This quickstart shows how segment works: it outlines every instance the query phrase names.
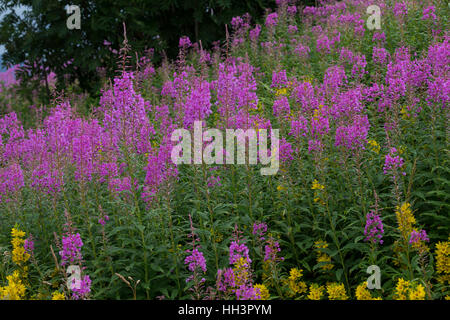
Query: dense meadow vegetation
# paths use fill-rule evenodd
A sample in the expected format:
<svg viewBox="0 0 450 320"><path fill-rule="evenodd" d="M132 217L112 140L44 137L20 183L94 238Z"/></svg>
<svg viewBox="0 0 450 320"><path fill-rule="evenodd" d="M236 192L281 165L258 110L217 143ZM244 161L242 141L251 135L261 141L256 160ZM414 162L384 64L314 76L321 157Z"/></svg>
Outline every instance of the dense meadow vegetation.
<svg viewBox="0 0 450 320"><path fill-rule="evenodd" d="M249 15L232 18L227 39L208 51L186 37L180 38L178 60L153 66L151 50L134 65L127 58L134 55L125 38L119 57L118 72L114 79L105 79L99 102L72 91L58 92L50 105L31 105L20 99L13 84L1 89L0 151L0 299L254 299L397 300L450 299L449 112L449 63L448 4L444 1L410 1L369 0L319 1L319 7L297 7L294 2L279 0L277 10L266 14L260 25L254 23ZM260 175L261 165L197 164L175 165L171 159L171 133L178 128L192 130L195 120L203 120L203 128L280 129L280 169L276 175ZM366 10L370 4L381 8L381 30L368 30ZM380 287L367 289L368 266L379 266Z"/></svg>

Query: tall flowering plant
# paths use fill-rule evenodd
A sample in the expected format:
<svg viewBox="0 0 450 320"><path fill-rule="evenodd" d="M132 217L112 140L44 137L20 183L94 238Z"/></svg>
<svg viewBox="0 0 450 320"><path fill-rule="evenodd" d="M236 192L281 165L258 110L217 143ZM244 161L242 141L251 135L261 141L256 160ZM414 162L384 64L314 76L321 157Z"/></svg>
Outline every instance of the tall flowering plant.
<svg viewBox="0 0 450 320"><path fill-rule="evenodd" d="M206 280L204 276L207 270L206 261L202 252L199 250L201 246L197 244L199 241L194 229L192 219L189 213L189 217L191 232L189 236L192 242L192 248L185 251L190 254L185 258L184 263L188 268L191 274L186 280L187 283L191 285L190 289L193 298L198 300L205 296L204 285Z"/></svg>
<svg viewBox="0 0 450 320"><path fill-rule="evenodd" d="M88 299L91 291L91 280L89 275L83 274L84 267L82 266L83 262L83 257L81 251L83 244L80 233L75 233L75 229L71 220L70 214L66 211L65 214L66 222L64 226L65 233L61 237L60 243L57 244L60 250L59 253L61 260L60 264L69 290L72 294L72 299L77 300L81 299L83 300ZM69 274L69 278L67 278L67 274Z"/></svg>

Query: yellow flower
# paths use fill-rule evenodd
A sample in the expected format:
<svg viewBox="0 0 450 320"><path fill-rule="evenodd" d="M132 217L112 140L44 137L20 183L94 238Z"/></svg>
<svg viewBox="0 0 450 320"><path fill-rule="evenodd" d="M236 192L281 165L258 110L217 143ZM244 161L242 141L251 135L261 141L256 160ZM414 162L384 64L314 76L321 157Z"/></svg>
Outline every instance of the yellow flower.
<svg viewBox="0 0 450 320"><path fill-rule="evenodd" d="M236 288L248 282L249 278L248 262L247 261L244 257L241 257L240 259L235 262L233 271L235 275L235 284Z"/></svg>
<svg viewBox="0 0 450 320"><path fill-rule="evenodd" d="M330 300L346 300L349 298L347 297L345 289L344 284L334 283L330 283L328 284L327 285L327 291L329 299Z"/></svg>
<svg viewBox="0 0 450 320"><path fill-rule="evenodd" d="M436 244L436 248L435 252L436 256L436 271L439 275L437 279L440 283L450 282L450 241L445 242L439 242Z"/></svg>
<svg viewBox="0 0 450 320"><path fill-rule="evenodd" d="M4 287L0 287L0 300L21 300L24 298L26 289L25 285L22 282L19 271L15 270L12 275L7 276L7 279L8 285Z"/></svg>
<svg viewBox="0 0 450 320"><path fill-rule="evenodd" d="M303 275L303 270L301 269L293 268L290 270L290 274L289 279L296 280L302 277Z"/></svg>
<svg viewBox="0 0 450 320"><path fill-rule="evenodd" d="M321 184L315 179L314 178L311 189L314 190L324 190L325 188L325 186ZM320 204L325 205L325 203L321 197L318 191L315 191L314 194L314 201L315 203L319 202Z"/></svg>
<svg viewBox="0 0 450 320"><path fill-rule="evenodd" d="M21 238L25 237L25 232L21 231L21 230L16 228L12 228L11 232L12 238Z"/></svg>
<svg viewBox="0 0 450 320"><path fill-rule="evenodd" d="M64 293L60 293L59 291L54 291L52 294L52 300L65 300L65 296Z"/></svg>
<svg viewBox="0 0 450 320"><path fill-rule="evenodd" d="M316 258L317 264L327 262L321 266L321 269L325 271L330 270L335 266L331 263L331 258L329 255L319 249L324 249L328 247L328 245L325 241L319 240L320 241L316 241L314 245L316 249L317 253L317 260Z"/></svg>
<svg viewBox="0 0 450 320"><path fill-rule="evenodd" d="M285 95L289 92L288 91L287 88L280 88L282 89L277 89L275 93L276 96Z"/></svg>
<svg viewBox="0 0 450 320"><path fill-rule="evenodd" d="M24 232L17 228L12 228L11 233L12 237L11 242L13 248L12 253L12 261L19 266L28 261L30 257L30 254L26 253L24 247L23 247L25 240L21 238L25 237L25 232Z"/></svg>
<svg viewBox="0 0 450 320"><path fill-rule="evenodd" d="M312 84L312 83L314 79L314 77L309 76L305 76L304 78L304 82L306 82Z"/></svg>
<svg viewBox="0 0 450 320"><path fill-rule="evenodd" d="M375 153L379 154L380 150L380 145L374 140L368 140L367 143L369 144L371 151L375 152Z"/></svg>
<svg viewBox="0 0 450 320"><path fill-rule="evenodd" d="M311 284L309 289L310 291L310 292L307 297L308 299L313 300L319 300L321 299L323 295L324 287L317 284Z"/></svg>
<svg viewBox="0 0 450 320"><path fill-rule="evenodd" d="M259 113L262 114L264 110L264 107L261 101L258 101L257 108Z"/></svg>
<svg viewBox="0 0 450 320"><path fill-rule="evenodd" d="M150 142L152 143L151 144L152 148L156 149L157 147L158 149L159 145L158 141L154 140Z"/></svg>
<svg viewBox="0 0 450 320"><path fill-rule="evenodd" d="M322 190L326 187L325 186L320 184L316 179L314 179L311 189L314 190Z"/></svg>
<svg viewBox="0 0 450 320"><path fill-rule="evenodd" d="M270 294L267 288L264 284L256 284L255 283L254 288L259 289L260 295L260 299L257 300L269 300L270 296Z"/></svg>
<svg viewBox="0 0 450 320"><path fill-rule="evenodd" d="M290 270L290 274L288 278L284 280L284 284L288 286L289 290L288 296L293 296L307 292L307 286L305 282L301 281L299 281L303 275L303 270L301 269L293 268Z"/></svg>
<svg viewBox="0 0 450 320"><path fill-rule="evenodd" d="M366 282L362 282L356 289L355 294L357 298L357 300L383 300L380 298L374 298L372 297L370 292L367 288L367 286Z"/></svg>
<svg viewBox="0 0 450 320"><path fill-rule="evenodd" d="M322 114L321 111L323 107L323 105L319 105L317 109L314 109L313 114L313 120L319 120L319 118Z"/></svg>
<svg viewBox="0 0 450 320"><path fill-rule="evenodd" d="M409 287L410 283L402 278L399 278L396 287L396 289L394 297L395 300L406 300L407 298L407 294Z"/></svg>
<svg viewBox="0 0 450 320"><path fill-rule="evenodd" d="M400 278L397 283L395 292L394 297L395 300L424 300L425 298L425 289L423 285L421 284L416 284L409 281L407 281L402 278Z"/></svg>
<svg viewBox="0 0 450 320"><path fill-rule="evenodd" d="M325 205L325 203L320 197L316 197L313 199L315 203L320 203L321 205Z"/></svg>
<svg viewBox="0 0 450 320"><path fill-rule="evenodd" d="M416 222L414 215L412 213L411 207L409 203L405 202L399 207L398 205L396 208L396 216L399 230L400 230L402 236L405 241L408 241L410 235L413 229L413 227Z"/></svg>
<svg viewBox="0 0 450 320"><path fill-rule="evenodd" d="M285 190L285 189L282 185L278 185L280 186L277 186L277 190L280 191Z"/></svg>
<svg viewBox="0 0 450 320"><path fill-rule="evenodd" d="M422 284L418 284L414 289L412 288L410 288L409 293L409 300L425 300L425 289L423 285Z"/></svg>
<svg viewBox="0 0 450 320"><path fill-rule="evenodd" d="M406 120L410 118L411 117L411 113L410 115L408 108L407 110L407 106L403 106L400 111L401 115L402 113L402 118Z"/></svg>

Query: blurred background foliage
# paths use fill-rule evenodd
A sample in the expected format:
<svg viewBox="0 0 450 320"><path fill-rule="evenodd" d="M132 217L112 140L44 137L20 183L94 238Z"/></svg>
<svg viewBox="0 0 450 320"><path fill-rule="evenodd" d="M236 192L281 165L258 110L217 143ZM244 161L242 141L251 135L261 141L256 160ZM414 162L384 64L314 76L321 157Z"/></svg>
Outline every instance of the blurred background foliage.
<svg viewBox="0 0 450 320"><path fill-rule="evenodd" d="M213 41L224 39L226 32L225 25L230 22L232 17L248 12L253 17L262 17L265 8L275 8L276 4L274 0L163 0L114 0L98 0L94 1L74 0L69 4L79 6L81 10L81 29L69 30L66 25L67 18L71 15L66 12L67 2L54 0L2 0L0 8L3 18L0 24L0 44L5 47L2 64L7 66L21 64L28 60L32 62L26 72L20 73L20 78L29 80L33 78L46 79L50 70L54 72L58 79L58 89L65 88L77 80L81 89L98 96L100 84L97 68L107 66L107 76L113 75L115 62L114 50L118 50L124 39L124 22L129 43L135 53L142 56L146 49L154 48L155 52L154 58L157 63L162 57L175 58L178 51L178 40L181 35L185 35L196 41L200 40L205 49L211 45ZM305 0L304 5L313 5L315 1ZM112 44L105 47L105 41ZM19 13L13 9L21 8ZM73 59L72 64L66 64Z"/></svg>

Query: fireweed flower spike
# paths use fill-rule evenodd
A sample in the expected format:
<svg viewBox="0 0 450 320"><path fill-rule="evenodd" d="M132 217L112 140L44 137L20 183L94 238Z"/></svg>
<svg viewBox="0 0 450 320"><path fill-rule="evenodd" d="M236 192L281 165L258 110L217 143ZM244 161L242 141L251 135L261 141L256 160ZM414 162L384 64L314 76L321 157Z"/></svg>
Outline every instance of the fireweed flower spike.
<svg viewBox="0 0 450 320"><path fill-rule="evenodd" d="M364 235L366 236L365 241L367 241L376 244L376 243L383 244L383 242L382 238L384 233L383 224L379 215L377 215L374 211L371 211L367 214L366 219L366 223L364 231Z"/></svg>
<svg viewBox="0 0 450 320"><path fill-rule="evenodd" d="M393 173L393 179L397 178L396 177L395 174L397 174L397 170L403 167L404 161L398 154L398 153L397 149L393 147L394 148L391 148L389 153L385 157L385 163L383 167L383 171L385 175ZM402 176L407 174L405 172L401 172Z"/></svg>
<svg viewBox="0 0 450 320"><path fill-rule="evenodd" d="M195 233L195 231L190 213L189 217L191 232L190 236L192 243L192 249L187 249L186 252L190 254L185 258L184 263L186 265L188 265L188 270L192 273L186 280L187 283L192 282L192 286L189 290L193 292L193 297L196 299L200 299L203 294L203 285L206 280L204 276L207 270L206 264L206 260L203 255L203 253L199 250L201 246L196 243L200 241Z"/></svg>
<svg viewBox="0 0 450 320"><path fill-rule="evenodd" d="M419 230L421 231L413 230L410 235L409 244L414 248L420 253L422 254L428 251L429 251L429 249L426 245L425 243L430 241L427 234L425 230Z"/></svg>
<svg viewBox="0 0 450 320"><path fill-rule="evenodd" d="M62 243L62 249L59 253L61 257L61 265L64 266L70 264L76 264L81 262L82 258L81 249L83 245L80 234L76 233L77 234L68 234L62 237L61 241Z"/></svg>
<svg viewBox="0 0 450 320"><path fill-rule="evenodd" d="M256 236L258 236L257 237L259 241L263 241L265 240L264 235L267 231L267 225L263 222L261 223L254 223L253 228L252 234Z"/></svg>

